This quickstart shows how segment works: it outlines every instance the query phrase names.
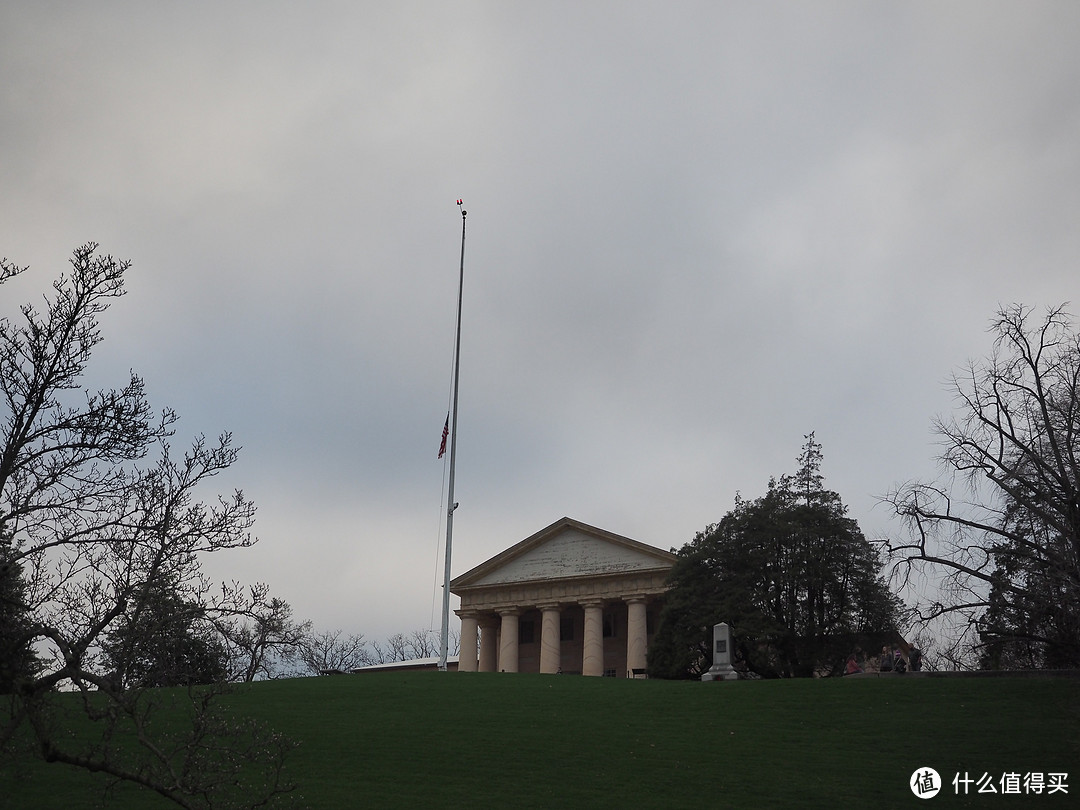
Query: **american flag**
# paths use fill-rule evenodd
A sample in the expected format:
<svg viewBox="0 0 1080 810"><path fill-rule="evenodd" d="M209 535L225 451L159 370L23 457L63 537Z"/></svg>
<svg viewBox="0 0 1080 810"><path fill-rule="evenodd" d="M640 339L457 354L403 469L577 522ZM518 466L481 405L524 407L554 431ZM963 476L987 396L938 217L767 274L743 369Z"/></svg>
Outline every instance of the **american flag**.
<svg viewBox="0 0 1080 810"><path fill-rule="evenodd" d="M447 440L449 432L449 411L442 432L441 442L439 450L438 457L440 459L445 455Z"/></svg>

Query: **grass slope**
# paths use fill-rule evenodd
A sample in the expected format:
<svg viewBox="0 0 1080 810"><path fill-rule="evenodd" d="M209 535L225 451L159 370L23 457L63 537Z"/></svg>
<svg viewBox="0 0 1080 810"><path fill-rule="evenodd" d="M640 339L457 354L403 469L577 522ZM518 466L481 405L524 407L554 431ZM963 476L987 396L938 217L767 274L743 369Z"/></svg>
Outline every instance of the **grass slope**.
<svg viewBox="0 0 1080 810"><path fill-rule="evenodd" d="M499 674L374 673L364 675L268 682L241 689L229 699L237 711L257 716L302 743L289 762L302 804L316 808L447 806L537 808L560 807L888 807L925 806L907 787L912 772L923 765L935 768L947 782L933 806L1080 807L1080 681L1073 679L956 679L910 678L701 683ZM41 765L18 775L0 773L0 806L41 810L101 807L101 783L93 776L64 767ZM951 781L957 771L998 776L1006 772L1066 772L1074 783L1066 796L954 796ZM156 808L172 806L146 794L123 789L112 794L106 807Z"/></svg>

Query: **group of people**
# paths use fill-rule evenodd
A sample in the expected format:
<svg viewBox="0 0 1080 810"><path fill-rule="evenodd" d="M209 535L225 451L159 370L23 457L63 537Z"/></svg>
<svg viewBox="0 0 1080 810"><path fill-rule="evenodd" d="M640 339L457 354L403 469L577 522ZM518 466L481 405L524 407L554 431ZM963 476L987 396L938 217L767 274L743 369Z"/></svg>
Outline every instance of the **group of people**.
<svg viewBox="0 0 1080 810"><path fill-rule="evenodd" d="M909 668L913 672L921 671L922 655L919 649L912 647L909 654L905 656L900 648L884 645L882 650L878 666L878 672L888 672L905 673ZM845 674L850 675L864 672L864 667L859 663L856 651L848 656L845 669Z"/></svg>

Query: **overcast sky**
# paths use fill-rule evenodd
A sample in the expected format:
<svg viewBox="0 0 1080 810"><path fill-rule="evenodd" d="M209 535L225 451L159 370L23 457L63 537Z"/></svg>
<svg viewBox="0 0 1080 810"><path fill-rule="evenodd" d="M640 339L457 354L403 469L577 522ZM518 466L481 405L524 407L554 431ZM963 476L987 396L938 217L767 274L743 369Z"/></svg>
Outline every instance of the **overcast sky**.
<svg viewBox="0 0 1080 810"><path fill-rule="evenodd" d="M935 473L932 417L952 411L949 374L991 350L987 324L999 304L1022 302L1041 308L1077 299L1080 236L1080 3L1062 2L393 2L7 2L0 3L0 255L32 270L2 289L3 313L44 293L76 246L88 240L131 262L129 293L103 319L105 338L87 381L94 388L124 384L128 368L144 376L153 402L181 413L178 441L230 429L244 453L220 487L240 487L258 504L257 547L207 562L213 576L263 581L317 627L364 633L369 640L437 625L445 464L435 459L449 398L463 198L468 215L453 571L456 576L565 515L662 548L678 547L730 510L735 494L762 495L770 477L792 471L806 432L814 431L824 450L823 473L871 538L899 531L877 498L902 481Z"/></svg>

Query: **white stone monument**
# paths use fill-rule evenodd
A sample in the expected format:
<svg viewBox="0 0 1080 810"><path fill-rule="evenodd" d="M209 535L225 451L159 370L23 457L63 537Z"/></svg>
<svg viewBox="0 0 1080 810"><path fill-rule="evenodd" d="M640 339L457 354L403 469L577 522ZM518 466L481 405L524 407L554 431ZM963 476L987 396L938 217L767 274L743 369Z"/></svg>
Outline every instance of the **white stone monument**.
<svg viewBox="0 0 1080 810"><path fill-rule="evenodd" d="M714 624L713 635L714 644L713 651L713 663L709 670L701 676L701 681L728 680L738 680L738 674L731 665L731 661L733 649L733 642L730 628L727 623Z"/></svg>

